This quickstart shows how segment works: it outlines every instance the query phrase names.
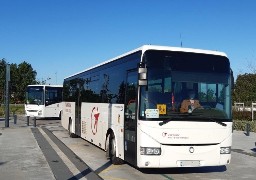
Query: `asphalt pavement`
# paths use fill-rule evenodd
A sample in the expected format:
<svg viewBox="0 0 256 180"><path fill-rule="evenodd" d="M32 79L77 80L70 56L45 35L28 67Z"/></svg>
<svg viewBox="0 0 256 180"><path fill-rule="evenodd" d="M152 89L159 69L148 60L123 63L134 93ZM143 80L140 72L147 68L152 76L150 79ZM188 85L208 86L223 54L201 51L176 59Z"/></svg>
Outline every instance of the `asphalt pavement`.
<svg viewBox="0 0 256 180"><path fill-rule="evenodd" d="M69 149L55 137L48 132L47 128L43 127L34 127L33 119L30 119L30 123L27 127L27 122L25 117L18 117L16 125L13 120L12 116L9 122L9 127L5 127L5 120L0 117L0 179L10 180L15 179L23 180L32 179L45 179L49 180L54 179L102 179L91 168ZM233 131L233 139L232 152L236 152L256 157L256 133L251 132L249 133L241 131Z"/></svg>

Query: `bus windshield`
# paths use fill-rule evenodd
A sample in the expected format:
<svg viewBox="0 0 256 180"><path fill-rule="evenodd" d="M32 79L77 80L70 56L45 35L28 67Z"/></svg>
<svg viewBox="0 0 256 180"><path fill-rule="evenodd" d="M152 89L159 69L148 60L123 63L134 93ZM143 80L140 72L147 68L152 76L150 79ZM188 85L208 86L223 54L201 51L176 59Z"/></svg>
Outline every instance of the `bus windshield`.
<svg viewBox="0 0 256 180"><path fill-rule="evenodd" d="M28 88L27 86L26 99L26 103L28 104L32 104L43 105L44 103L44 91L43 86L29 86Z"/></svg>
<svg viewBox="0 0 256 180"><path fill-rule="evenodd" d="M164 52L150 51L145 53L146 60L145 61L148 71L148 86L141 87L140 94L140 98L139 115L141 120L172 120L221 121L231 121L231 102L230 98L229 73L230 69L228 60L226 57L203 54L171 52Z"/></svg>

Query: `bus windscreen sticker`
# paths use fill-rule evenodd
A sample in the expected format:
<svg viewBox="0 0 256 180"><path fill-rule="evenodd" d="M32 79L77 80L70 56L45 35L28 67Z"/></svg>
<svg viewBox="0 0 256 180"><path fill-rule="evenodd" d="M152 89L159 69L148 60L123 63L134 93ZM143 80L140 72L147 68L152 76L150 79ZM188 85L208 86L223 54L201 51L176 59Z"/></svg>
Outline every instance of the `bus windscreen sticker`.
<svg viewBox="0 0 256 180"><path fill-rule="evenodd" d="M146 114L146 118L159 118L159 109L146 109L145 114Z"/></svg>
<svg viewBox="0 0 256 180"><path fill-rule="evenodd" d="M157 109L159 110L159 114L164 115L166 114L166 104L157 104Z"/></svg>

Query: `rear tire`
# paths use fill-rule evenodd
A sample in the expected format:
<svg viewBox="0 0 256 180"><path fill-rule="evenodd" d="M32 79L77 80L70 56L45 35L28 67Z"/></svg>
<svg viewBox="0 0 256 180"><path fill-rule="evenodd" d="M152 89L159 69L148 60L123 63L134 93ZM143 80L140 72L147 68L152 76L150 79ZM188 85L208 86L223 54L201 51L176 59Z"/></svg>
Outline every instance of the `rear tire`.
<svg viewBox="0 0 256 180"><path fill-rule="evenodd" d="M72 138L78 137L73 133L71 132L72 126L72 120L69 120L69 124L68 128L69 136Z"/></svg>
<svg viewBox="0 0 256 180"><path fill-rule="evenodd" d="M61 120L61 111L60 111L58 119Z"/></svg>
<svg viewBox="0 0 256 180"><path fill-rule="evenodd" d="M109 148L108 146L107 153L108 153L107 156L109 153L109 157L112 163L112 164L117 165L123 164L124 163L123 160L118 157L116 153L116 142L114 134L111 134L108 136L109 140L108 138L109 144Z"/></svg>

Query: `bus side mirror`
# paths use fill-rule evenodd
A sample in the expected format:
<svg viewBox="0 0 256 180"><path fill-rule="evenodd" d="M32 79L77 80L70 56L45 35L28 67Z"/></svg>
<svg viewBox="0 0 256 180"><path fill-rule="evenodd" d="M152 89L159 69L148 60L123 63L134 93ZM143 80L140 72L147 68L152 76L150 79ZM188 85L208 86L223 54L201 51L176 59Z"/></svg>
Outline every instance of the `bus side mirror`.
<svg viewBox="0 0 256 180"><path fill-rule="evenodd" d="M145 67L139 67L138 70L138 74L139 72L138 77L139 75L138 80L138 85L141 86L147 86L147 68Z"/></svg>

